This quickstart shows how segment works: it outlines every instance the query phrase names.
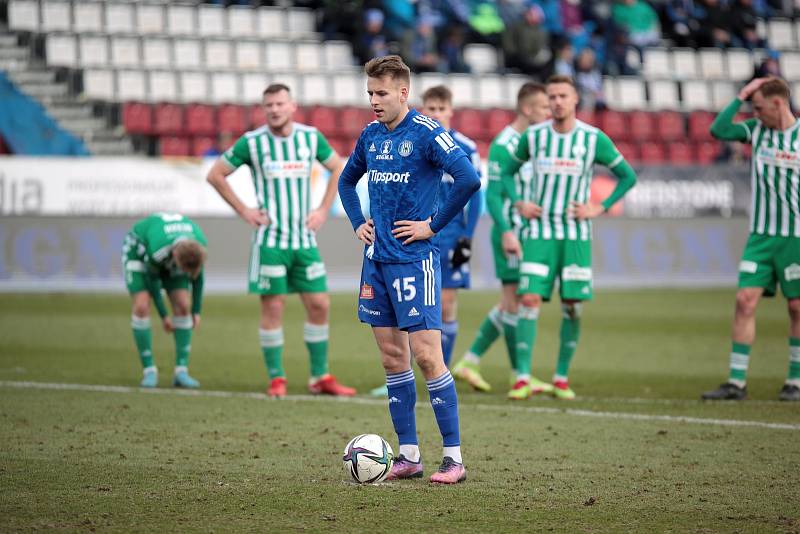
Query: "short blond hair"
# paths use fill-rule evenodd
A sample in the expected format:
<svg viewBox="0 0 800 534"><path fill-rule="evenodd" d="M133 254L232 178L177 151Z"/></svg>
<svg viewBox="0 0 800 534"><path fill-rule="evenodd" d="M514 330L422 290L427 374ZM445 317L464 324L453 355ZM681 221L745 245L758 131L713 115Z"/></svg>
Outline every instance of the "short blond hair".
<svg viewBox="0 0 800 534"><path fill-rule="evenodd" d="M390 55L388 56L376 57L366 63L364 69L367 76L371 78L380 78L384 76L410 84L410 69L403 61L401 57L397 55Z"/></svg>
<svg viewBox="0 0 800 534"><path fill-rule="evenodd" d="M196 279L200 273L206 260L207 254L205 249L199 242L192 240L182 240L175 244L172 253L173 257L178 268L189 275L192 279Z"/></svg>
<svg viewBox="0 0 800 534"><path fill-rule="evenodd" d="M789 85L785 80L775 77L764 83L758 88L757 92L760 92L762 96L766 98L776 96L790 103L791 94Z"/></svg>

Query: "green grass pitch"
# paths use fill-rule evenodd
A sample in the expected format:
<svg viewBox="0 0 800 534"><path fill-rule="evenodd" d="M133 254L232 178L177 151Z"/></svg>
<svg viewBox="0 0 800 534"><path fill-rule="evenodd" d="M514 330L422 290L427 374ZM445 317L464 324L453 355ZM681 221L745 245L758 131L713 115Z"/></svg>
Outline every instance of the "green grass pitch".
<svg viewBox="0 0 800 534"><path fill-rule="evenodd" d="M154 326L155 351L164 390L148 393L126 388L49 387L45 384L136 386L141 375L129 327L130 308L126 296L56 295L3 295L0 299L0 531L37 530L126 532L331 531L356 532L395 531L585 531L799 532L800 528L800 405L776 402L788 365L786 301L774 298L761 304L749 375L749 402L714 404L699 402L699 393L717 385L726 378L733 290L601 291L585 309L582 336L570 380L580 399L569 404L539 397L514 405L504 400L510 374L503 346L497 343L484 358L485 375L495 388L491 394L478 394L459 384L463 449L469 480L455 487L431 487L426 479L373 486L350 485L340 464L346 440L359 433L379 433L397 447L385 403L362 396L348 403L306 396L308 367L299 301L292 299L287 311L285 356L290 398L273 402L255 394L266 387L266 374L258 346L256 298L207 296L202 324L194 336L191 372L202 382L204 395L180 395L168 387L173 363L172 339ZM354 294L332 297L331 368L340 380L365 392L382 382L383 376L370 330L355 320ZM550 303L543 311L534 358L534 373L545 380L553 374L558 338L559 306ZM460 295L460 330L456 358L468 347L475 329L496 298L493 292L465 292ZM427 476L440 461L440 441L423 383L419 378L418 424Z"/></svg>

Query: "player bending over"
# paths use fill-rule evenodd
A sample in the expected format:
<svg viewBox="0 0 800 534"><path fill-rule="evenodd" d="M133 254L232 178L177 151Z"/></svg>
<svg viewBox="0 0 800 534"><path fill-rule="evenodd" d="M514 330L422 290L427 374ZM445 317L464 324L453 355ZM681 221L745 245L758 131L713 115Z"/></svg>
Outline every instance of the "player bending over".
<svg viewBox="0 0 800 534"><path fill-rule="evenodd" d="M132 299L132 311L131 324L134 340L144 369L140 387L153 388L158 385L158 370L153 361L150 313L151 298L161 318L165 331L173 333L175 342L175 366L172 384L176 387L197 388L201 385L187 373L191 346L192 330L199 325L204 277L203 268L206 258L207 240L199 226L188 218L178 214L157 213L138 221L126 236L122 251L122 263L127 289ZM161 293L162 287L167 292L174 316L169 318ZM190 285L192 290L190 298L189 289Z"/></svg>
<svg viewBox="0 0 800 534"><path fill-rule="evenodd" d="M390 413L399 443L399 454L388 479L421 478L423 469L418 443L415 412L416 390L411 361L413 355L426 380L431 404L443 441L443 461L430 480L435 483L456 483L467 479L461 455L457 395L452 376L444 363L441 342L441 274L438 248L431 238L462 210L470 198L480 188L480 181L469 159L450 134L434 121L408 107L410 71L398 55L374 58L365 65L370 103L377 119L365 128L341 176L338 192L358 238L365 244L358 308L358 319L371 325L386 373ZM447 205L434 215L443 170L453 177L453 186ZM356 190L356 184L366 173L372 219L364 220Z"/></svg>

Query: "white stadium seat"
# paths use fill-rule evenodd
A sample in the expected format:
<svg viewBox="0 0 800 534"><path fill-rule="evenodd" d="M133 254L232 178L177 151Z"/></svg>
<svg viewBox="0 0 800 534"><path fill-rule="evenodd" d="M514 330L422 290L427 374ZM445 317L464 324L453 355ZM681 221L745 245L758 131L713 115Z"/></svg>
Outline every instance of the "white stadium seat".
<svg viewBox="0 0 800 534"><path fill-rule="evenodd" d="M326 74L316 73L312 74L306 74L301 77L301 90L299 91L302 95L302 99L305 104L326 104L330 102L330 76Z"/></svg>
<svg viewBox="0 0 800 534"><path fill-rule="evenodd" d="M260 103L262 94L268 83L267 75L261 72L254 73L243 73L241 81L241 96L240 100L246 103Z"/></svg>
<svg viewBox="0 0 800 534"><path fill-rule="evenodd" d="M796 48L794 36L794 29L792 21L785 19L773 18L768 21L768 38L769 46L774 49L785 50Z"/></svg>
<svg viewBox="0 0 800 534"><path fill-rule="evenodd" d="M137 17L137 23L138 33L145 35L154 34L160 34L166 32L166 21L165 6L162 4L151 4L141 3L136 5Z"/></svg>
<svg viewBox="0 0 800 534"><path fill-rule="evenodd" d="M658 80L648 82L650 108L654 110L677 110L680 106L677 84L673 81L669 80Z"/></svg>
<svg viewBox="0 0 800 534"><path fill-rule="evenodd" d="M11 0L8 5L8 10L9 28L13 30L34 31L38 31L40 27L40 15L39 2L34 0Z"/></svg>
<svg viewBox="0 0 800 534"><path fill-rule="evenodd" d="M611 102L617 102L618 98L618 89L615 77L609 76L604 76L602 81L603 85L603 92L607 100Z"/></svg>
<svg viewBox="0 0 800 534"><path fill-rule="evenodd" d="M117 36L111 36L111 65L117 68L124 67L137 67L141 65L141 60L139 46L139 41L138 37Z"/></svg>
<svg viewBox="0 0 800 534"><path fill-rule="evenodd" d="M725 64L724 57L722 50L718 48L705 48L699 50L699 58L701 74L703 78L711 80L721 80L726 78Z"/></svg>
<svg viewBox="0 0 800 534"><path fill-rule="evenodd" d="M481 108L500 107L506 107L509 101L505 92L506 88L501 75L487 74L482 76L478 80L478 98ZM454 99L458 99L458 95L454 95ZM453 103L458 106L458 101Z"/></svg>
<svg viewBox="0 0 800 534"><path fill-rule="evenodd" d="M197 31L197 26L195 17L196 13L196 6L183 4L171 4L167 6L167 32L171 35L175 36L180 35L195 35Z"/></svg>
<svg viewBox="0 0 800 534"><path fill-rule="evenodd" d="M712 109L716 111L720 110L734 99L737 93L737 82L719 80L711 83L712 101Z"/></svg>
<svg viewBox="0 0 800 534"><path fill-rule="evenodd" d="M753 75L753 57L751 52L745 49L729 49L726 54L726 66L727 78L733 80L747 80Z"/></svg>
<svg viewBox="0 0 800 534"><path fill-rule="evenodd" d="M75 36L68 34L49 34L46 38L46 45L45 45L47 64L53 66L74 67L78 67L78 50Z"/></svg>
<svg viewBox="0 0 800 534"><path fill-rule="evenodd" d="M616 98L613 102L617 104L618 108L624 110L643 110L647 108L647 101L644 81L638 78L630 77L621 77L616 80L617 87Z"/></svg>
<svg viewBox="0 0 800 534"><path fill-rule="evenodd" d="M178 91L176 74L172 71L164 71L154 70L149 72L149 83L148 100L152 102L174 101L178 100Z"/></svg>
<svg viewBox="0 0 800 534"><path fill-rule="evenodd" d="M521 87L530 80L528 77L521 75L507 75L503 77L506 84L506 93L508 96L509 107L514 108L516 105L516 101L518 93Z"/></svg>
<svg viewBox="0 0 800 534"><path fill-rule="evenodd" d="M235 44L235 60L234 64L238 69L245 70L252 70L261 69L263 65L262 50L262 45L260 41L252 40L238 40Z"/></svg>
<svg viewBox="0 0 800 534"><path fill-rule="evenodd" d="M697 55L694 49L686 48L677 48L672 50L672 58L673 62L672 69L672 75L680 79L693 79L699 77L699 71L697 65Z"/></svg>
<svg viewBox="0 0 800 534"><path fill-rule="evenodd" d="M107 2L105 8L105 31L109 33L132 33L136 32L134 7L133 4L127 3Z"/></svg>
<svg viewBox="0 0 800 534"><path fill-rule="evenodd" d="M361 73L349 72L339 72L334 75L332 81L332 103L335 105L345 105L366 106L368 102L365 77Z"/></svg>
<svg viewBox="0 0 800 534"><path fill-rule="evenodd" d="M643 71L645 78L650 79L660 79L667 78L672 76L672 71L670 63L670 54L666 48L648 48L644 50Z"/></svg>
<svg viewBox="0 0 800 534"><path fill-rule="evenodd" d="M496 72L498 67L497 55L497 51L494 46L486 44L467 44L464 48L464 59L474 73L479 73Z"/></svg>
<svg viewBox="0 0 800 534"><path fill-rule="evenodd" d="M472 76L464 74L452 74L447 77L446 85L448 85L452 92L454 97L458 99L458 107L478 107L480 104L477 97L474 80Z"/></svg>
<svg viewBox="0 0 800 534"><path fill-rule="evenodd" d="M800 82L797 82L792 85L791 92L793 103L795 109L800 109Z"/></svg>
<svg viewBox="0 0 800 534"><path fill-rule="evenodd" d="M211 74L211 98L213 102L220 103L226 102L231 103L240 101L241 96L240 93L238 75L231 72L217 72Z"/></svg>
<svg viewBox="0 0 800 534"><path fill-rule="evenodd" d="M87 1L83 2L76 2L73 6L73 21L74 19L73 30L77 33L84 33L88 32L95 33L99 33L104 31L103 15L103 4L100 2L94 2Z"/></svg>
<svg viewBox="0 0 800 534"><path fill-rule="evenodd" d="M117 100L121 101L136 100L145 100L147 97L147 87L144 70L119 70L117 73Z"/></svg>
<svg viewBox="0 0 800 534"><path fill-rule="evenodd" d="M272 37L284 35L288 32L286 30L287 24L286 16L284 10L280 8L270 7L261 7L257 9L257 32L260 37Z"/></svg>
<svg viewBox="0 0 800 534"><path fill-rule="evenodd" d="M226 34L225 21L225 10L222 6L202 4L198 8L198 25L199 35L204 36L223 36Z"/></svg>
<svg viewBox="0 0 800 534"><path fill-rule="evenodd" d="M183 71L179 73L180 83L180 97L183 102L203 102L208 100L208 82L206 73L197 71Z"/></svg>
<svg viewBox="0 0 800 534"><path fill-rule="evenodd" d="M295 43L295 69L299 71L316 71L321 70L322 64L321 43L314 41L299 41Z"/></svg>
<svg viewBox="0 0 800 534"><path fill-rule="evenodd" d="M793 51L791 52L787 51L780 54L780 62L781 71L788 81L800 81L800 51Z"/></svg>
<svg viewBox="0 0 800 534"><path fill-rule="evenodd" d="M88 98L93 99L110 100L114 100L116 96L115 88L114 73L112 70L104 69L86 69L84 72L84 95Z"/></svg>
<svg viewBox="0 0 800 534"><path fill-rule="evenodd" d="M323 49L323 67L328 70L338 70L347 67L354 66L352 47L350 43L346 41L340 41L333 40L322 43Z"/></svg>
<svg viewBox="0 0 800 534"><path fill-rule="evenodd" d="M80 63L81 67L101 67L109 65L109 47L107 35L90 35L81 35L79 41Z"/></svg>
<svg viewBox="0 0 800 534"><path fill-rule="evenodd" d="M58 0L46 0L42 2L41 9L42 20L41 29L43 32L66 31L71 30L71 6L69 2Z"/></svg>
<svg viewBox="0 0 800 534"><path fill-rule="evenodd" d="M313 33L315 30L315 18L314 11L308 8L291 8L287 10L287 24L286 28L288 32L293 35L304 35Z"/></svg>
<svg viewBox="0 0 800 534"><path fill-rule="evenodd" d="M205 43L205 59L204 68L211 70L229 69L232 64L232 41L228 40L207 40Z"/></svg>
<svg viewBox="0 0 800 534"><path fill-rule="evenodd" d="M292 44L288 41L267 41L265 49L265 67L270 71L292 70L296 68L296 63L294 57L294 52Z"/></svg>
<svg viewBox="0 0 800 534"><path fill-rule="evenodd" d="M142 62L144 66L150 68L157 67L167 68L172 65L171 53L172 49L172 44L171 39L159 37L147 37L142 40Z"/></svg>
<svg viewBox="0 0 800 534"><path fill-rule="evenodd" d="M257 36L256 25L257 20L256 13L253 9L245 6L240 6L232 5L227 8L227 34L232 37L253 37Z"/></svg>
<svg viewBox="0 0 800 534"><path fill-rule="evenodd" d="M201 40L185 38L178 38L173 41L173 58L175 66L180 69L203 68L202 45Z"/></svg>
<svg viewBox="0 0 800 534"><path fill-rule="evenodd" d="M682 96L684 109L689 110L708 110L712 108L712 101L708 83L704 80L687 80L682 83Z"/></svg>

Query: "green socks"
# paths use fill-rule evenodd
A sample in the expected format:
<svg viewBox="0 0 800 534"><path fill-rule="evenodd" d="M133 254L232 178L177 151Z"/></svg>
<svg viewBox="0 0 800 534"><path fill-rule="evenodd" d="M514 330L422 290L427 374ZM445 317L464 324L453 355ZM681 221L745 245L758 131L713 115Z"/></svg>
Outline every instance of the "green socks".
<svg viewBox="0 0 800 534"><path fill-rule="evenodd" d="M325 375L329 372L328 365L328 351L329 329L329 324L319 325L304 323L304 340L309 351L310 365L310 374L313 379L317 379Z"/></svg>
<svg viewBox="0 0 800 534"><path fill-rule="evenodd" d="M139 354L140 360L143 368L153 367L151 322L149 317L142 318L132 315L131 320L131 326L136 347Z"/></svg>
<svg viewBox="0 0 800 534"><path fill-rule="evenodd" d="M518 313L518 322L516 330L516 369L518 378L529 378L531 374L533 349L535 342L539 312L539 308L531 308L520 306Z"/></svg>
<svg viewBox="0 0 800 534"><path fill-rule="evenodd" d="M789 346L790 358L789 369L787 379L787 383L800 386L800 338L789 337Z"/></svg>
<svg viewBox="0 0 800 534"><path fill-rule="evenodd" d="M730 357L730 370L728 382L732 383L740 387L744 387L746 383L746 378L749 361L750 349L750 345L733 342Z"/></svg>
<svg viewBox="0 0 800 534"><path fill-rule="evenodd" d="M499 336L503 329L501 317L502 313L498 307L494 307L490 311L479 327L478 331L472 345L469 350L469 353L479 358L486 352L491 345Z"/></svg>
<svg viewBox="0 0 800 534"><path fill-rule="evenodd" d="M268 372L269 378L284 377L285 373L282 364L282 353L284 340L282 327L272 330L259 329L260 343L264 359Z"/></svg>
<svg viewBox="0 0 800 534"><path fill-rule="evenodd" d="M580 326L581 304L574 304L570 306L562 304L562 321L560 331L560 344L554 381L567 381L568 374L570 365L576 349L580 334Z"/></svg>
<svg viewBox="0 0 800 534"><path fill-rule="evenodd" d="M192 317L188 315L186 316L173 316L172 320L174 329L175 351L176 355L175 362L175 367L187 367L188 365L191 348L192 329L193 325Z"/></svg>
<svg viewBox="0 0 800 534"><path fill-rule="evenodd" d="M516 343L517 333L516 334L519 318L518 314L514 314L507 312L502 312L503 332L509 359L511 369L516 372L518 371L517 362Z"/></svg>

